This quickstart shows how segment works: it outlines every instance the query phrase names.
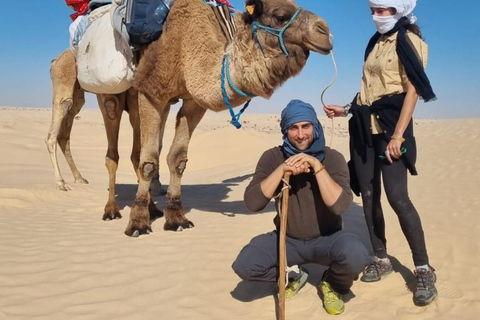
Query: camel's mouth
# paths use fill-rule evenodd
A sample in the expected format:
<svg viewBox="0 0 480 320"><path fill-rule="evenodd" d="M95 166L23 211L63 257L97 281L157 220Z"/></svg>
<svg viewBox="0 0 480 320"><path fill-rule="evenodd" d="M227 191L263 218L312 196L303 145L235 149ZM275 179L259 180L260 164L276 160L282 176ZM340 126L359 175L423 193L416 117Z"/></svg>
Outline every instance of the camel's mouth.
<svg viewBox="0 0 480 320"><path fill-rule="evenodd" d="M330 54L330 53L332 49L327 50L325 49L318 49L318 50L317 52L323 55L327 55Z"/></svg>
<svg viewBox="0 0 480 320"><path fill-rule="evenodd" d="M311 43L307 43L307 48L312 51L319 53L323 55L327 55L330 54L330 53L333 48L333 46L329 40L327 43L319 44Z"/></svg>
<svg viewBox="0 0 480 320"><path fill-rule="evenodd" d="M331 51L333 49L333 45L331 41L332 37L328 26L322 19L312 26L311 32L308 32L305 38L304 37L304 42L309 50L319 53L323 55L328 55Z"/></svg>

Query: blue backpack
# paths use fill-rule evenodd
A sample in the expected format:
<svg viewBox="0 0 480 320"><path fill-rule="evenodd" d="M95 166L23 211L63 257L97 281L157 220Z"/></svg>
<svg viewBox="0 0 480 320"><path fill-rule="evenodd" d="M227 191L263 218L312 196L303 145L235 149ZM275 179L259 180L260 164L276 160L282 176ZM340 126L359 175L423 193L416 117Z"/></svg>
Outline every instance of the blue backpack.
<svg viewBox="0 0 480 320"><path fill-rule="evenodd" d="M159 38L163 28L163 25L172 5L173 5L174 0L126 0L125 26L130 38L130 43L137 45L144 45L156 40Z"/></svg>

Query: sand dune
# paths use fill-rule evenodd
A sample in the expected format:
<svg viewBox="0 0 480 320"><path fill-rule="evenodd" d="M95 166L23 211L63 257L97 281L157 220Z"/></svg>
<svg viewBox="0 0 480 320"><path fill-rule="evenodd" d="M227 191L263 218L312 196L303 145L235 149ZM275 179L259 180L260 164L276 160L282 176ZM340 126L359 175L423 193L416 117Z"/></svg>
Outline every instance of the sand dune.
<svg viewBox="0 0 480 320"><path fill-rule="evenodd" d="M183 180L183 202L189 218L195 223L195 228L178 233L163 231L163 218L153 221L153 234L131 239L123 234L136 190L136 178L129 160L133 134L126 118L122 125L120 136L120 163L118 173L118 200L124 219L107 222L101 220L107 196L108 177L104 164L106 138L99 110L83 110L74 124L71 145L73 155L79 169L90 185L75 185L63 156L59 155L60 168L72 191L56 191L53 172L44 142L52 114L49 109L0 108L0 319L219 319L276 319L275 285L242 282L229 267L241 248L255 235L273 230L274 207L270 205L263 214L250 214L243 203L243 190L248 183L258 158L265 149L281 143L278 116L251 114L241 116L245 126L239 130L228 124L228 113L207 113L194 135L190 147L188 167ZM416 120L415 127L418 145L418 176L410 178L410 196L422 217L431 263L437 269L439 297L431 306L420 308L413 305L411 291L413 262L406 242L393 211L385 205L389 251L394 258L396 273L378 283L367 284L356 281L347 298L346 310L341 319L357 319L480 319L480 217L479 213L480 169L479 155L480 119L460 120ZM320 266L306 265L311 274L309 282L296 299L286 302L287 319L325 319L331 317L323 310L316 287L323 270ZM345 225L366 239L360 199L356 198L346 217ZM348 158L347 119L335 119L332 145ZM168 150L173 135L174 117L172 113L167 125L164 150ZM165 151L161 158L161 182L168 185ZM330 142L331 120L321 118ZM164 197L154 197L158 206L163 209Z"/></svg>

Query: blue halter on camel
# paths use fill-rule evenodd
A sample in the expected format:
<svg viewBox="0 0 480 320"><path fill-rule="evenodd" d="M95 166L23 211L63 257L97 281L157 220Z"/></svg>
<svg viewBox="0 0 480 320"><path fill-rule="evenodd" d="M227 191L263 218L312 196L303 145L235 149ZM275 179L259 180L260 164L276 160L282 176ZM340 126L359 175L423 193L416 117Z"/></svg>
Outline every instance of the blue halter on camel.
<svg viewBox="0 0 480 320"><path fill-rule="evenodd" d="M313 107L309 104L300 100L291 100L282 112L280 125L283 136L283 150L287 158L299 153L305 153L314 156L321 162L325 159L325 139L322 127L317 117L317 115ZM293 124L306 121L309 122L313 125L314 133L314 139L312 144L308 149L301 151L295 148L288 139L288 128L292 126Z"/></svg>
<svg viewBox="0 0 480 320"><path fill-rule="evenodd" d="M225 78L227 78L229 86L238 94L245 97L253 98L255 95L245 93L235 86L230 76L229 67L229 55L225 54L223 58L221 72L221 90L223 99L230 112L232 119L231 123L238 129L242 127L239 121L241 115L246 109L250 103L251 99L246 102L240 111L236 114L234 113L233 108L228 98L225 85ZM288 57L289 53L284 43L283 38L284 32L288 29L299 14L302 8L298 8L290 20L286 23L284 27L280 29L263 26L256 21L252 23L253 36L257 43L259 48L263 53L263 49L257 37L257 33L258 29L262 29L271 34L279 38L279 42L283 53Z"/></svg>

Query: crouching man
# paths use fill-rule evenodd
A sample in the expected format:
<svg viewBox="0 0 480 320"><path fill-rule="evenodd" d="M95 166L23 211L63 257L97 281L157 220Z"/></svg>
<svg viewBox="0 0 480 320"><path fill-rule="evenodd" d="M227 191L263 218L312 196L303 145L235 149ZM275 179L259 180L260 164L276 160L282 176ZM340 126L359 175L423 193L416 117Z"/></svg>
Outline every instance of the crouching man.
<svg viewBox="0 0 480 320"><path fill-rule="evenodd" d="M267 150L261 157L258 163L252 180L245 191L244 198L246 205L251 211L258 212L265 208L272 198L276 197L277 215L274 220L276 230L253 238L241 251L233 264L233 269L243 280L276 282L278 278L279 215L281 199L275 196L281 194L282 178L285 172L291 172L289 196L286 247L287 266L300 266L297 272L289 272L289 283L286 289L286 299L293 298L307 282L308 274L302 265L312 263L328 266L319 285L325 310L330 314L340 314L345 310L342 295L348 293L354 281L363 270L372 260L365 246L358 237L342 230L342 214L346 212L351 205L353 196L349 184L349 173L345 159L339 152L326 147L322 128L313 107L309 104L299 100L292 100L282 112L280 125L283 136L283 145Z"/></svg>

